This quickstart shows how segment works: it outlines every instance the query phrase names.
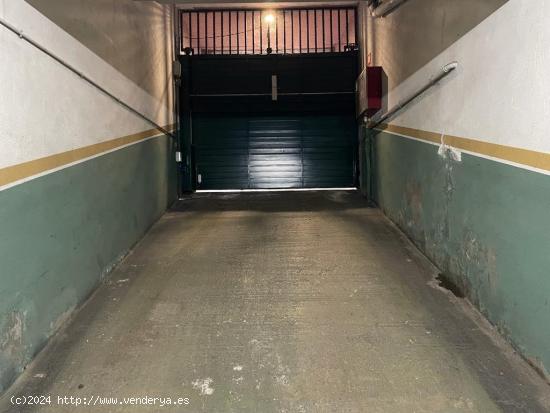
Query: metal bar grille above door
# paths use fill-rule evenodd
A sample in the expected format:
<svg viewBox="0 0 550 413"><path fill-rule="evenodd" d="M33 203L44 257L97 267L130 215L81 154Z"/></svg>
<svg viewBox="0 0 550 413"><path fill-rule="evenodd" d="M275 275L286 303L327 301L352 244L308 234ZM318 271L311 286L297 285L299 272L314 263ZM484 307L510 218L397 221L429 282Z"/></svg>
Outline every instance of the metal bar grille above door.
<svg viewBox="0 0 550 413"><path fill-rule="evenodd" d="M234 9L216 10L202 10L192 11L180 10L181 28L181 54L216 55L249 54L253 55L270 54L326 53L345 52L357 49L356 42L356 9L352 7L334 7L328 8L257 10L238 10Z"/></svg>

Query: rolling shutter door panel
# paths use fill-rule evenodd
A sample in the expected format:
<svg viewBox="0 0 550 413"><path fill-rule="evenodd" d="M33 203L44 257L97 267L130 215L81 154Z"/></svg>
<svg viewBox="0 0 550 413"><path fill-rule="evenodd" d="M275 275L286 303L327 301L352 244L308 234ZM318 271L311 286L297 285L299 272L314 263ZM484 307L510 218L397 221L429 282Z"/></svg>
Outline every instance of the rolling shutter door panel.
<svg viewBox="0 0 550 413"><path fill-rule="evenodd" d="M354 186L356 125L354 117L345 115L299 116L266 116L215 115L195 116L193 126L193 137L195 150L197 181L197 189L262 189L285 188L345 187Z"/></svg>

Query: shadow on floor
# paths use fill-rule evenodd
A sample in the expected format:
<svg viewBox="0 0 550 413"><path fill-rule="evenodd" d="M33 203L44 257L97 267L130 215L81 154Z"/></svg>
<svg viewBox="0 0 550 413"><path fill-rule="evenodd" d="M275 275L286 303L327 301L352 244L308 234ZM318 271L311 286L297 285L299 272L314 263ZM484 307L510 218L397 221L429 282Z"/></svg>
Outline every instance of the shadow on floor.
<svg viewBox="0 0 550 413"><path fill-rule="evenodd" d="M344 191L294 191L260 192L208 193L193 193L177 201L170 210L171 212L244 211L277 212L298 212L339 211L369 207L367 200L354 190Z"/></svg>

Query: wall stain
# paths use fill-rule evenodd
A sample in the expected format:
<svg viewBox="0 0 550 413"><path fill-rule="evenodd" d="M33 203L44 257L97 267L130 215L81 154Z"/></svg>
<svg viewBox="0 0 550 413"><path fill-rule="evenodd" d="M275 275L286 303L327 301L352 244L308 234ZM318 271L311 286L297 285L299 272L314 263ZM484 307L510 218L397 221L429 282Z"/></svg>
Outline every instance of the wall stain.
<svg viewBox="0 0 550 413"><path fill-rule="evenodd" d="M13 356L18 354L22 345L23 340L24 322L24 313L17 311L15 311L8 314L6 324L3 330L2 337L0 344L0 348L3 353Z"/></svg>
<svg viewBox="0 0 550 413"><path fill-rule="evenodd" d="M498 294L498 290L499 280L497 268L497 257L495 248L485 245L474 231L470 229L466 229L462 238L460 249L455 257L455 267L453 272L460 274L469 274L469 280L476 280L476 282L467 293L470 298L476 305L481 306L485 299L490 299L494 301ZM490 297L480 297L480 291L487 291Z"/></svg>
<svg viewBox="0 0 550 413"><path fill-rule="evenodd" d="M423 216L423 191L419 182L412 180L408 180L406 186L402 207L399 212L399 218L398 226L406 227L407 231L414 231L413 237L417 243L424 247L426 242L426 238L424 233Z"/></svg>
<svg viewBox="0 0 550 413"><path fill-rule="evenodd" d="M496 328L502 336L548 380L548 367L550 363L550 335L547 328L550 300L547 295L549 256L543 251L549 240L548 221L544 219L549 197L547 177L462 153L459 159L445 147L442 153L431 145L425 145L383 133L376 137L376 200L382 211L403 230L412 241ZM418 212L420 206L422 210L420 220Z"/></svg>
<svg viewBox="0 0 550 413"><path fill-rule="evenodd" d="M16 376L21 370L20 366L22 366L26 357L26 350L24 344L24 334L26 327L26 317L24 312L16 311L12 311L4 317L0 331L0 370L2 373L0 376L0 392L7 387L12 377Z"/></svg>
<svg viewBox="0 0 550 413"><path fill-rule="evenodd" d="M408 222L409 227L414 222L417 223L421 221L423 209L422 206L422 189L419 183L415 181L408 181L406 189L406 206L408 211L410 211L410 218L413 222Z"/></svg>

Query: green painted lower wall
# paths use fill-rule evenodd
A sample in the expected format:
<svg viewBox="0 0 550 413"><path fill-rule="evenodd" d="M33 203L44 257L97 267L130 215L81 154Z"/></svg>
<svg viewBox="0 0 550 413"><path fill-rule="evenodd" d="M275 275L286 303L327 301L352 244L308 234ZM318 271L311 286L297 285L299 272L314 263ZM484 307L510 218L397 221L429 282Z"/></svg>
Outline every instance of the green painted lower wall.
<svg viewBox="0 0 550 413"><path fill-rule="evenodd" d="M172 143L165 135L138 143L38 178L0 192L0 393L8 387L74 308L83 302L109 270L119 261L161 215L176 196L175 168L172 159Z"/></svg>
<svg viewBox="0 0 550 413"><path fill-rule="evenodd" d="M400 227L413 241L467 296L531 362L541 369L550 370L550 177L545 175L463 153L461 162L439 155L437 146L384 132L373 133L374 152L374 198L384 213Z"/></svg>

